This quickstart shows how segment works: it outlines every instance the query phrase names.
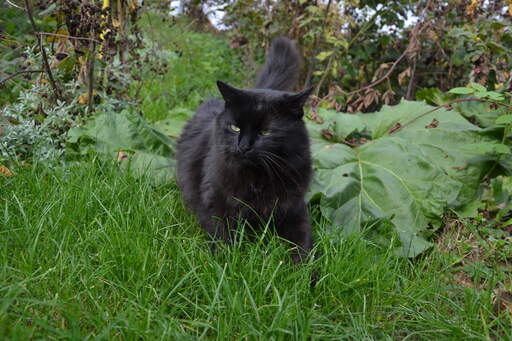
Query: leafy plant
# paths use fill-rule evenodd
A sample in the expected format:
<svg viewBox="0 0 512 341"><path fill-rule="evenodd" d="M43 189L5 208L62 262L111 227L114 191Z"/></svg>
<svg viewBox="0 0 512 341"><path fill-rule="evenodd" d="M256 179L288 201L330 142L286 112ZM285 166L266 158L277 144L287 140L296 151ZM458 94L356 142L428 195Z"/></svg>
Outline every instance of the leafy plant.
<svg viewBox="0 0 512 341"><path fill-rule="evenodd" d="M79 114L81 105L75 100L68 102L58 100L54 103L49 92L50 88L35 84L31 88L21 92L17 102L6 106L0 110L0 161L13 160L23 161L32 159L53 161L58 159L62 155L65 141L65 132L82 119ZM66 84L65 91L67 95L75 93L77 88L75 83Z"/></svg>
<svg viewBox="0 0 512 341"><path fill-rule="evenodd" d="M163 15L147 10L140 20L140 27L145 30L144 41L145 46L141 51L150 61L149 65L142 61L140 68L155 75L151 77L143 77L140 82L133 82L131 89L132 96L140 100L140 108L147 119L153 121L170 119L178 111L184 112L196 109L207 96L218 96L216 85L216 80L222 80L241 85L248 74L243 68L240 56L236 51L230 48L226 39L209 33L195 32L190 29L190 22L181 19L174 21ZM154 60L163 60L166 67L161 70L151 70L154 66ZM161 25L157 31L154 26L157 22Z"/></svg>
<svg viewBox="0 0 512 341"><path fill-rule="evenodd" d="M494 164L501 151L499 141L484 135L482 129L470 123L455 111L442 108L429 115L422 115L435 109L423 103L402 101L399 105L392 107L385 106L380 112L373 114L340 114L324 109L320 110L319 116L323 123L309 123L313 142L313 153L315 173L314 182L309 196L311 200L319 202L322 214L332 222L332 228L340 230L342 235L358 232L368 225L374 230L391 224L400 240L400 246L395 249L398 254L412 257L424 251L431 245L425 239L428 226L439 226L443 212L447 209L461 210L476 199L480 182Z"/></svg>
<svg viewBox="0 0 512 341"><path fill-rule="evenodd" d="M174 148L172 139L146 123L140 116L126 109L121 112L106 111L98 114L82 126L72 128L68 134L68 145L71 151L81 154L87 154L91 151L110 156L113 160L114 156L123 167L131 170L135 176L147 175L156 183L160 184L172 182L174 174Z"/></svg>

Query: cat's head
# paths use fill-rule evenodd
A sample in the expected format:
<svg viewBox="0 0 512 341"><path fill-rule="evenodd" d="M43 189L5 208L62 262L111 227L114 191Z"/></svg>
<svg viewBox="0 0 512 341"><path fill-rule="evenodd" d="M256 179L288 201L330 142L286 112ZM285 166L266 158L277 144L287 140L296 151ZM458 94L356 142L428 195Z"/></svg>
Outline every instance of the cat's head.
<svg viewBox="0 0 512 341"><path fill-rule="evenodd" d="M225 102L224 111L217 116L216 125L216 142L223 151L247 164L256 164L261 163L262 158L274 156L285 157L291 153L309 152L309 143L303 119L304 112L303 107L313 88L296 93L266 89L238 89L220 81L216 83Z"/></svg>

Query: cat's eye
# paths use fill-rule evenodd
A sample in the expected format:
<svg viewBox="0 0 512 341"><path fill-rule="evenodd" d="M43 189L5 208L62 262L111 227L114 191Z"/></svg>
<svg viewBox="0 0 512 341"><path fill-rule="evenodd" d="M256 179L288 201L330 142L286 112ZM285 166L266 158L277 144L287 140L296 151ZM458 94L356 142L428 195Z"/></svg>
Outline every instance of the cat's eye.
<svg viewBox="0 0 512 341"><path fill-rule="evenodd" d="M263 130L261 131L261 135L266 136L270 134L271 132L271 130L267 129L268 130Z"/></svg>
<svg viewBox="0 0 512 341"><path fill-rule="evenodd" d="M230 127L231 130L235 132L240 132L240 128L237 126L233 124L231 124Z"/></svg>

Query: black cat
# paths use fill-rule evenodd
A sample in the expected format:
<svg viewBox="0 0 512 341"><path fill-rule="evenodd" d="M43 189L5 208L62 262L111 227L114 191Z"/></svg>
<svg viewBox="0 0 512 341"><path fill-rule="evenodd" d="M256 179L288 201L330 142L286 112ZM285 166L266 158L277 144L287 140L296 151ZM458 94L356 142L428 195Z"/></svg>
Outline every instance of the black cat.
<svg viewBox="0 0 512 341"><path fill-rule="evenodd" d="M278 234L298 246L292 257L296 263L303 260L313 246L310 222L304 198L312 173L309 140L303 119L303 106L313 89L308 89L298 93L289 92L297 80L300 63L300 58L294 43L287 38L281 37L273 40L266 62L260 72L254 89L239 89L218 81L217 86L225 102L214 99L205 101L185 127L177 145L177 178L186 202L198 216L201 225L211 237L230 243L241 218L248 223L255 231L272 218Z"/></svg>

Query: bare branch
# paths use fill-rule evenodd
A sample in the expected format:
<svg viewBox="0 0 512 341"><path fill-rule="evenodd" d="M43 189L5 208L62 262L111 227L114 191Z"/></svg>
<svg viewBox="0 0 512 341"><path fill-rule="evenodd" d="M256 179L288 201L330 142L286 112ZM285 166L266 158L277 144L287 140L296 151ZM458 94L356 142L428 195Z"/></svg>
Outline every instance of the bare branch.
<svg viewBox="0 0 512 341"><path fill-rule="evenodd" d="M41 73L45 71L43 70L22 70L17 72L1 80L0 81L0 86L1 86L6 82L12 79L21 74L30 73Z"/></svg>
<svg viewBox="0 0 512 341"><path fill-rule="evenodd" d="M324 35L326 25L324 25L321 30L315 37L314 46L312 51L313 51L312 55L311 55L309 68L307 76L306 75L305 86L303 87L308 88L310 85L311 78L316 62L316 56L318 51L318 47L320 42L320 38ZM324 13L324 23L327 23L328 21L329 10L331 5L332 0L329 0Z"/></svg>
<svg viewBox="0 0 512 341"><path fill-rule="evenodd" d="M395 60L392 65L388 71L384 76L377 80L359 89L348 93L344 92L342 93L349 96L366 90L370 88L372 88L381 83L389 77L396 67L400 62L407 54L408 53L408 49L406 49L399 57L399 58Z"/></svg>
<svg viewBox="0 0 512 341"><path fill-rule="evenodd" d="M409 81L405 98L408 100L412 100L413 99L412 97L414 85L414 83L416 75L417 62L415 58L414 62L410 77Z"/></svg>
<svg viewBox="0 0 512 341"><path fill-rule="evenodd" d="M96 43L93 39L91 42L90 54L89 58L89 75L88 102L88 113L91 114L93 110L94 96L93 92L94 78L94 73L95 51Z"/></svg>
<svg viewBox="0 0 512 341"><path fill-rule="evenodd" d="M28 0L24 0L27 14L28 16L36 38L38 41L41 52L43 63L44 68L48 76L49 81L51 85L54 90L54 95L56 99L60 99L60 91L53 77L48 61L41 37L38 33L38 30L33 18L33 17L29 2Z"/></svg>
<svg viewBox="0 0 512 341"><path fill-rule="evenodd" d="M426 4L421 13L419 17L423 18L423 21L418 21L414 28L412 29L410 42L403 53L395 60L390 68L383 77L359 89L350 92L338 91L341 94L349 96L365 91L378 85L384 81L389 78L389 77L395 69L398 64L408 55L414 53L419 47L414 45L416 45L417 37L427 26L424 18L427 10L431 4L431 0L429 0ZM411 88L408 92L413 90L412 89L412 79L409 84ZM413 75L411 78L415 77Z"/></svg>
<svg viewBox="0 0 512 341"><path fill-rule="evenodd" d="M383 8L381 8L381 9L375 12L370 19L355 35L348 43L348 44L345 48L345 49L344 53L348 53L347 52L352 45L357 41L361 35L365 33L377 18L383 10ZM324 75L316 86L314 93L317 97L319 93L324 81L325 81L325 73L329 71L327 70L329 69L335 54L336 53L332 53L328 61L328 65L324 72Z"/></svg>
<svg viewBox="0 0 512 341"><path fill-rule="evenodd" d="M37 32L38 35L52 36L66 38L70 39L81 40L92 41L96 43L101 43L97 40L92 38L83 37L79 37L62 34L53 33L45 32Z"/></svg>
<svg viewBox="0 0 512 341"><path fill-rule="evenodd" d="M13 7L14 7L23 11L26 11L26 9L14 3L9 0L6 0L7 3Z"/></svg>

